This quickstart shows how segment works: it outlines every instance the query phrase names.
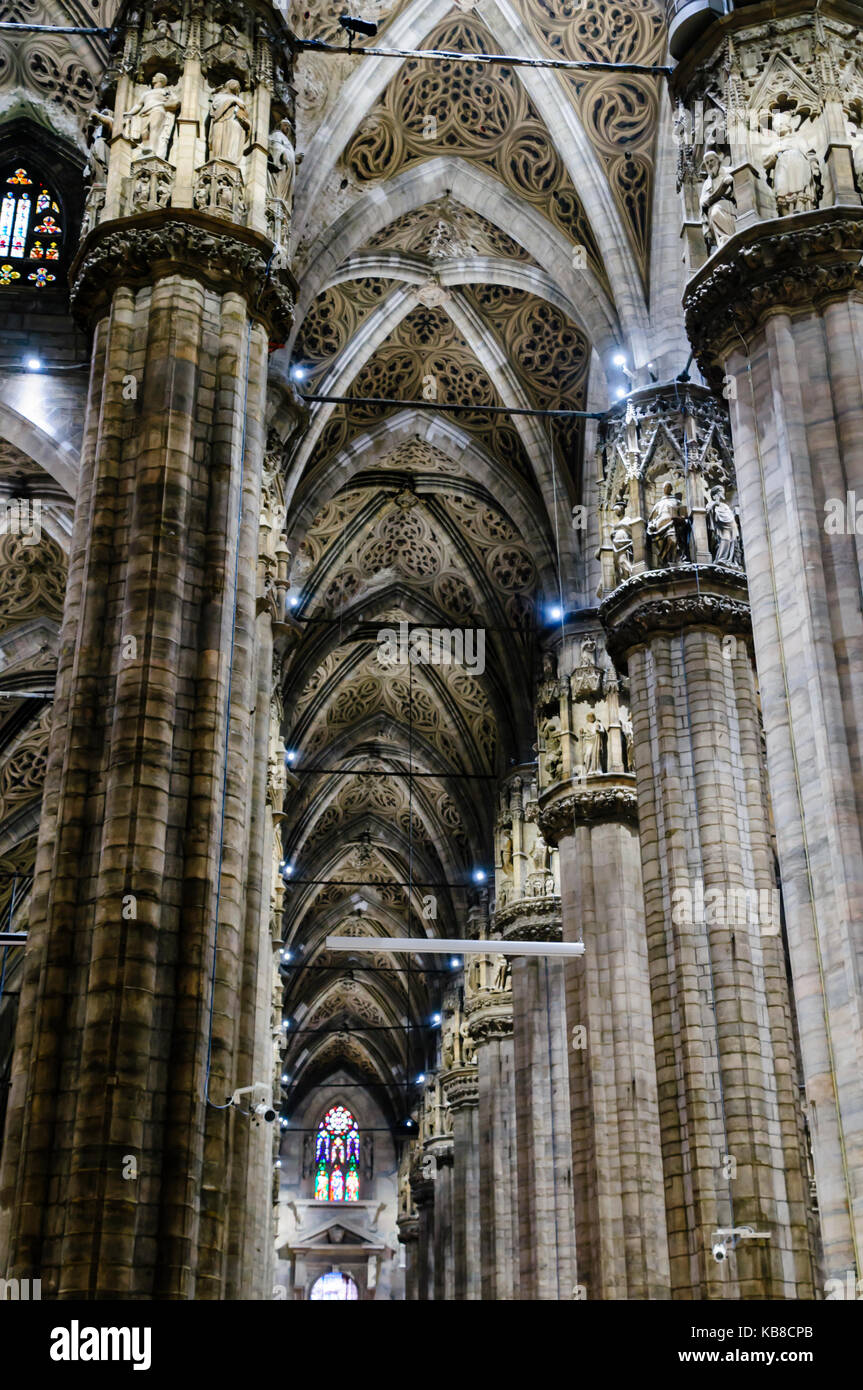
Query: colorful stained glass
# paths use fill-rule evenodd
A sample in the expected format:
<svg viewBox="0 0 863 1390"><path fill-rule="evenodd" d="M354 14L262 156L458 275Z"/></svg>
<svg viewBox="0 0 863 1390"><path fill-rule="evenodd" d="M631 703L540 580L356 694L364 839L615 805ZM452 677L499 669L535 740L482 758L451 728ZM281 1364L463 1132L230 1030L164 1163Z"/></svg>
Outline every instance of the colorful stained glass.
<svg viewBox="0 0 863 1390"><path fill-rule="evenodd" d="M13 268L11 264L4 264L0 266L0 285L7 285L20 278L20 274Z"/></svg>
<svg viewBox="0 0 863 1390"><path fill-rule="evenodd" d="M31 206L29 195L25 194L19 197L16 208L10 255L14 257L24 257Z"/></svg>
<svg viewBox="0 0 863 1390"><path fill-rule="evenodd" d="M316 1160L315 1199L327 1201L359 1201L359 1169L360 1139L357 1121L350 1111L338 1104L330 1108L318 1126L316 1141Z"/></svg>
<svg viewBox="0 0 863 1390"><path fill-rule="evenodd" d="M0 204L0 256L8 255L15 209L15 199L13 193L7 193Z"/></svg>
<svg viewBox="0 0 863 1390"><path fill-rule="evenodd" d="M40 190L34 203L33 180L26 169L18 167L5 177L6 190L0 204L0 258L36 261L57 261L61 259L63 236L60 207L50 190L40 182L35 186ZM34 287L43 288L57 278L41 269L27 278ZM1 283L8 285L20 275L2 277Z"/></svg>

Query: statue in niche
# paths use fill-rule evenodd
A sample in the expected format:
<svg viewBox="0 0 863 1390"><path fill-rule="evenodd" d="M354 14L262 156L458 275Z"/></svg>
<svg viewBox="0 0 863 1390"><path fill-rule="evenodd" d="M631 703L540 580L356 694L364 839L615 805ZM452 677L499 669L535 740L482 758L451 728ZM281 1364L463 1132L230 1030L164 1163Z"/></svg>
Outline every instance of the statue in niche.
<svg viewBox="0 0 863 1390"><path fill-rule="evenodd" d="M558 717L553 717L545 722L540 732L545 746L545 770L547 781L551 783L559 780L562 770L561 735L561 726Z"/></svg>
<svg viewBox="0 0 863 1390"><path fill-rule="evenodd" d="M631 719L622 711L619 717L624 765L625 771L630 772L634 771L633 750L633 732Z"/></svg>
<svg viewBox="0 0 863 1390"><path fill-rule="evenodd" d="M239 165L251 130L251 120L242 96L239 82L235 79L229 79L222 88L215 92L212 99L209 133L209 158Z"/></svg>
<svg viewBox="0 0 863 1390"><path fill-rule="evenodd" d="M531 851L531 858L535 871L540 872L544 872L548 866L548 847L544 839L541 835L538 834Z"/></svg>
<svg viewBox="0 0 863 1390"><path fill-rule="evenodd" d="M797 138L791 113L779 110L774 117L775 147L765 159L764 168L768 175L772 173L772 185L776 199L777 211L779 217L812 210L817 204L817 185L821 178L817 157L813 150L804 152Z"/></svg>
<svg viewBox="0 0 863 1390"><path fill-rule="evenodd" d="M283 119L277 128L271 132L268 142L269 176L269 196L281 200L290 206L293 190L297 161L289 120Z"/></svg>
<svg viewBox="0 0 863 1390"><path fill-rule="evenodd" d="M700 171L705 175L700 194L700 204L702 227L707 248L717 249L725 244L735 232L736 220L736 209L734 201L733 180L729 167L722 164L721 156L714 150L709 150L704 157Z"/></svg>
<svg viewBox="0 0 863 1390"><path fill-rule="evenodd" d="M513 841L512 836L508 829L504 829L501 838L501 867L505 873L511 874L513 866Z"/></svg>
<svg viewBox="0 0 863 1390"><path fill-rule="evenodd" d="M847 130L851 148L854 174L858 192L863 188L863 131L857 121L850 119L847 123Z"/></svg>
<svg viewBox="0 0 863 1390"><path fill-rule="evenodd" d="M492 988L497 991L503 991L508 988L511 974L511 962L508 956L499 956L497 970L494 979Z"/></svg>
<svg viewBox="0 0 863 1390"><path fill-rule="evenodd" d="M630 520L626 517L626 507L621 503L616 503L613 509L614 519L611 527L610 542L612 546L615 581L620 583L632 576L634 551Z"/></svg>
<svg viewBox="0 0 863 1390"><path fill-rule="evenodd" d="M140 127L141 152L166 159L174 129L176 114L180 107L180 102L173 88L169 86L167 77L162 73L155 73L152 79L151 87L145 91L134 106L123 113L123 122L138 116Z"/></svg>
<svg viewBox="0 0 863 1390"><path fill-rule="evenodd" d="M463 1066L469 1064L474 1061L475 1046L469 1030L469 1026L466 1020L462 1024L460 1029L461 1047L461 1058Z"/></svg>
<svg viewBox="0 0 863 1390"><path fill-rule="evenodd" d="M602 742L606 731L602 723L592 711L586 715L586 725L579 730L579 737L582 744L582 763L585 776L602 772Z"/></svg>
<svg viewBox="0 0 863 1390"><path fill-rule="evenodd" d="M686 513L680 497L674 493L673 484L668 481L664 484L662 494L651 511L647 526L647 534L653 542L655 563L660 566L678 563L681 558L685 558L685 552L681 553L679 522L686 520Z"/></svg>
<svg viewBox="0 0 863 1390"><path fill-rule="evenodd" d="M710 499L707 506L706 514L711 544L712 557L715 563L739 568L738 555L738 529L734 512L725 497L724 489L717 485L710 490Z"/></svg>
<svg viewBox="0 0 863 1390"><path fill-rule="evenodd" d="M113 114L107 109L91 112L92 135L88 153L88 159L84 174L94 184L106 183L110 153L109 139L113 132Z"/></svg>

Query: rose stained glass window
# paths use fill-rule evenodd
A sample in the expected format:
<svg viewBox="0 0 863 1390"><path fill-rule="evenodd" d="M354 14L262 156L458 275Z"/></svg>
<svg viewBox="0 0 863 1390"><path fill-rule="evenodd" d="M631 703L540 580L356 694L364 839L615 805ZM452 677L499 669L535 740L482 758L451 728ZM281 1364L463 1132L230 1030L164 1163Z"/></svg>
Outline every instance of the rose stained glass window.
<svg viewBox="0 0 863 1390"><path fill-rule="evenodd" d="M352 1113L343 1106L337 1105L330 1108L319 1124L316 1137L314 1198L320 1201L359 1201L359 1165L360 1139L358 1125Z"/></svg>

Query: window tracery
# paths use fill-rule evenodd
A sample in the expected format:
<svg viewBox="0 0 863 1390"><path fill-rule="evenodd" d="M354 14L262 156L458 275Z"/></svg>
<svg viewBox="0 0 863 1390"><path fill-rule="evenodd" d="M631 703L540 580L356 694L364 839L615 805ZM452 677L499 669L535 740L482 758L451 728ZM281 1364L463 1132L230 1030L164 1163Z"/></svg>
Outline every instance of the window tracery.
<svg viewBox="0 0 863 1390"><path fill-rule="evenodd" d="M64 235L64 220L59 201L47 182L24 163L17 161L0 174L0 286L43 288L57 280L57 264L61 259Z"/></svg>

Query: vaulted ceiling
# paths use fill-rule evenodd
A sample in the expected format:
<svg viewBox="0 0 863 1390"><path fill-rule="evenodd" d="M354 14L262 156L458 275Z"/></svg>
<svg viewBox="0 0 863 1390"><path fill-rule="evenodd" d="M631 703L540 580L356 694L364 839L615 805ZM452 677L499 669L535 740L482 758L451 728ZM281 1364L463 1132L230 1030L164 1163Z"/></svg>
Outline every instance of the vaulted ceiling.
<svg viewBox="0 0 863 1390"><path fill-rule="evenodd" d="M591 603L594 538L572 529L571 511L595 486L589 423L508 412L533 409L604 410L625 383L611 359L622 349L633 367L682 365L679 294L682 272L672 224L674 150L663 78L617 71L578 73L452 60L302 53L295 65L297 174L289 256L300 290L293 338L272 356L272 427L278 429L278 396L300 369L303 393L350 398L347 403L310 402L307 427L281 449L292 554L292 614L298 636L283 675L284 735L296 784L285 808L284 853L294 871L286 902L286 1010L297 1027L286 1057L294 1098L339 1070L389 1089L393 1117L404 1109L404 1081L423 1051L423 1033L404 1035L405 1022L425 1026L440 975L418 973L432 958L399 959L362 952L349 962L326 955L325 935L463 935L480 900L473 871L490 870L498 777L534 756L533 687L550 602ZM352 8L381 27L373 45L647 64L664 62L665 36L659 0L365 0ZM80 156L107 49L100 38L54 34L0 35L0 107L3 121L27 116ZM63 581L63 532L74 487L75 388L65 385L54 417L37 416L0 380L0 407L14 412L18 453L6 451L0 469L17 469L54 509L41 549L43 609L19 620L15 651L36 669ZM483 630L484 662L459 665L381 664L378 633L402 623ZM115 0L11 0L4 14L28 22L105 24L114 16ZM293 0L288 16L296 35L341 43L342 0Z"/></svg>

